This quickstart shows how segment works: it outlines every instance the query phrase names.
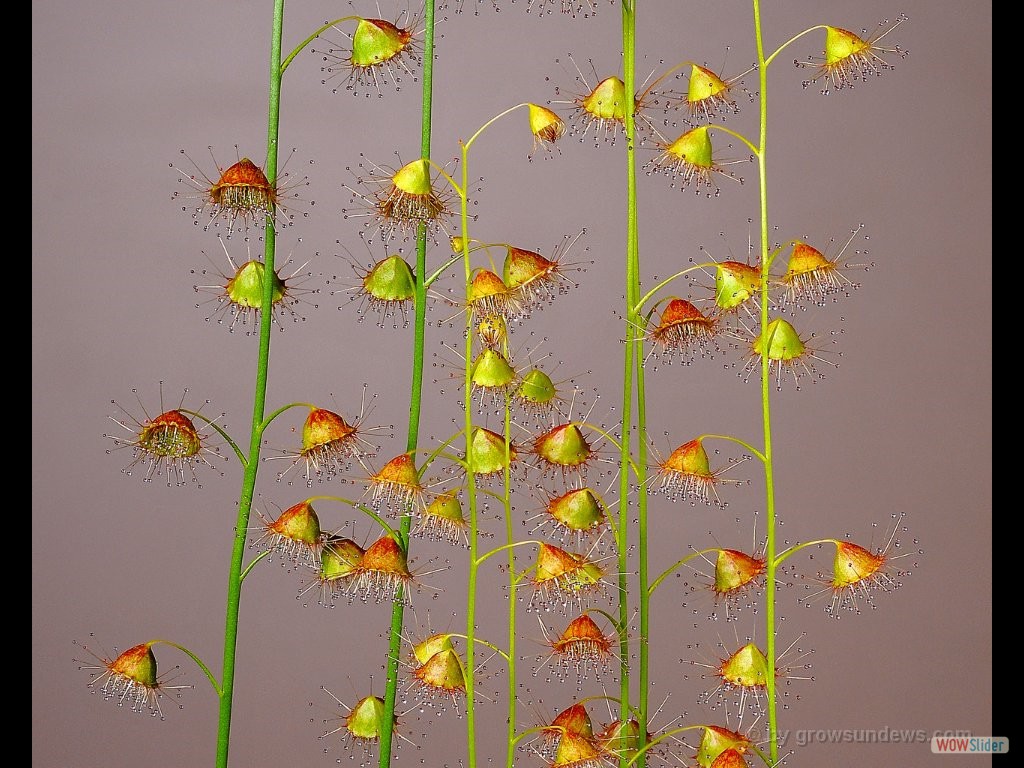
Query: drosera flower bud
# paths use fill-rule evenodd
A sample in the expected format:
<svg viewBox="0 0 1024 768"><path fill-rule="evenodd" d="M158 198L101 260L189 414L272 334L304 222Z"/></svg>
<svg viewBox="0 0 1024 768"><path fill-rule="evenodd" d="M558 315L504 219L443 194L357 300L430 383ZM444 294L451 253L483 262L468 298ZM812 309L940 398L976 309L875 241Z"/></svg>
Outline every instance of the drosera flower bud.
<svg viewBox="0 0 1024 768"><path fill-rule="evenodd" d="M747 361L740 375L747 381L755 371L760 374L762 358L768 358L769 375L773 377L778 390L782 390L782 378L784 373L791 377L798 391L802 379L809 377L812 383L824 377L817 364L827 364L837 368L839 364L824 357L822 348L818 345L816 337L801 337L792 324L780 317L771 320L752 340L748 340L750 350Z"/></svg>
<svg viewBox="0 0 1024 768"><path fill-rule="evenodd" d="M468 522L465 518L461 504L456 491L445 491L437 495L420 514L418 526L412 531L412 535L457 544L461 543L468 546Z"/></svg>
<svg viewBox="0 0 1024 768"><path fill-rule="evenodd" d="M501 475L506 467L513 468L520 461L519 456L521 449L513 442L509 444L507 454L505 437L499 433L478 426L473 428L469 444L470 456L465 458L471 458L472 469L475 476L479 479Z"/></svg>
<svg viewBox="0 0 1024 768"><path fill-rule="evenodd" d="M331 28L350 39L347 46L332 42L320 34L328 46L320 50L312 49L313 53L322 55L321 71L324 75L323 84L331 84L333 94L343 90L368 97L374 92L379 97L383 97L383 89L389 86L400 92L404 77L416 80L414 68L422 65L422 35L424 31L422 14L412 16L407 10L393 22L378 18L358 18L354 32L348 33L335 25Z"/></svg>
<svg viewBox="0 0 1024 768"><path fill-rule="evenodd" d="M322 607L334 607L338 598L349 593L349 588L366 551L351 539L338 535L330 535L320 549L320 555L315 577L299 590L300 599L315 587L319 589L318 602Z"/></svg>
<svg viewBox="0 0 1024 768"><path fill-rule="evenodd" d="M350 424L343 416L333 411L310 404L308 414L303 424L301 448L296 452L285 452L284 456L267 458L292 458L290 467L277 475L279 482L295 467L301 464L305 466L306 485L311 487L314 481L323 482L334 479L339 472L347 468L352 460L359 460L374 455L376 448L363 437L364 433L372 430L364 430L359 421Z"/></svg>
<svg viewBox="0 0 1024 768"><path fill-rule="evenodd" d="M647 165L650 174L663 173L674 179L669 186L675 187L678 182L680 189L692 188L696 194L704 193L709 197L718 197L721 191L716 181L717 175L743 183L743 179L726 170L726 166L745 161L741 160L715 160L708 126L698 126L685 132L673 141L658 141L657 146L660 151Z"/></svg>
<svg viewBox="0 0 1024 768"><path fill-rule="evenodd" d="M170 165L180 173L179 181L188 184L199 191L199 195L175 193L174 198L198 198L200 202L191 213L197 226L205 218L204 231L223 222L227 223L225 237L229 239L239 225L247 231L250 225L258 227L273 222L278 228L293 224L294 214L291 209L294 202L298 201L297 188L309 185L308 177L289 178L291 174L284 170L295 149L283 163L276 182L272 183L264 170L247 157L242 157L225 169L214 159L217 170L217 179L211 179L185 151L179 151L193 167L189 172Z"/></svg>
<svg viewBox="0 0 1024 768"><path fill-rule="evenodd" d="M549 543L541 543L531 578L534 589L531 604L532 609L574 606L580 608L593 597L603 594L608 586L605 580L606 570L600 563L581 553L573 553Z"/></svg>
<svg viewBox="0 0 1024 768"><path fill-rule="evenodd" d="M321 529L318 515L309 501L301 501L284 510L275 520L264 522L261 535L254 540L252 547L269 552L271 557L278 556L283 559L283 565L291 564L303 567L315 568L319 567L321 550L329 535Z"/></svg>
<svg viewBox="0 0 1024 768"><path fill-rule="evenodd" d="M594 543L610 526L605 504L602 499L589 487L571 488L563 493L548 494L543 511L538 515L542 521L535 527L534 532L544 526L549 527L564 540L570 541L577 547Z"/></svg>
<svg viewBox="0 0 1024 768"><path fill-rule="evenodd" d="M412 657L417 665L423 665L433 656L437 653L448 650L454 650L454 646L451 639L451 635L446 633L439 633L430 636L423 640L413 644L412 651Z"/></svg>
<svg viewBox="0 0 1024 768"><path fill-rule="evenodd" d="M450 642L445 643L439 635L434 638L442 641L433 643L441 649L429 655L425 660L415 659L418 663L412 670L407 692L411 693L420 706L431 705L437 714L442 714L450 704L458 711L461 699L466 695L466 671L460 655Z"/></svg>
<svg viewBox="0 0 1024 768"><path fill-rule="evenodd" d="M510 290L501 277L492 271L485 268L477 268L473 273L467 291L466 301L469 311L481 321L496 316L507 322L519 319L524 316L526 310L518 296Z"/></svg>
<svg viewBox="0 0 1024 768"><path fill-rule="evenodd" d="M489 347L485 347L472 362L470 368L470 378L473 395L477 396L484 404L504 405L506 396L510 394L516 384L517 374L509 361L501 352Z"/></svg>
<svg viewBox="0 0 1024 768"><path fill-rule="evenodd" d="M386 510L393 516L414 515L426 505L425 497L426 489L420 479L413 455L407 452L392 458L379 470L370 474L368 487L371 497L371 506L376 510Z"/></svg>
<svg viewBox="0 0 1024 768"><path fill-rule="evenodd" d="M848 539L829 540L836 547L830 572L818 574L816 583L819 587L801 602L810 605L823 598L827 598L824 608L827 614L839 619L843 612L860 613L865 606L875 609L878 595L892 592L902 587L903 580L912 573L913 564L906 559L922 553L919 549L899 551L904 548L900 536L907 534L907 528L903 523L906 514L894 515L894 524L881 546L863 546Z"/></svg>
<svg viewBox="0 0 1024 768"><path fill-rule="evenodd" d="M639 722L635 718L631 718L627 721L619 720L613 721L603 728L596 737L596 742L603 754L615 758L631 757L639 750L641 743L641 734ZM647 754L653 756L659 754L657 747L648 750ZM652 741L652 734L648 733L644 741L648 742Z"/></svg>
<svg viewBox="0 0 1024 768"><path fill-rule="evenodd" d="M583 681L592 671L598 679L609 670L611 662L617 658L614 648L618 638L615 633L605 634L588 613L582 613L571 621L562 633L551 637L542 623L541 628L545 635L545 644L550 650L537 670L538 674L550 662L555 675L564 682L572 674L577 681Z"/></svg>
<svg viewBox="0 0 1024 768"><path fill-rule="evenodd" d="M759 303L762 281L762 274L759 267L735 261L724 261L716 264L715 285L715 304L722 312L732 312L742 306L750 309L751 314L755 314Z"/></svg>
<svg viewBox="0 0 1024 768"><path fill-rule="evenodd" d="M671 500L688 499L692 505L697 503L714 504L724 507L728 503L722 501L717 492L717 486L723 483L738 484L743 481L724 478L722 473L742 462L734 460L729 466L715 470L711 469L709 457L703 443L703 438L696 438L682 444L676 448L664 460L658 455L657 470L651 476L652 483L658 483L658 487L651 489L665 493Z"/></svg>
<svg viewBox="0 0 1024 768"><path fill-rule="evenodd" d="M562 732L558 740L553 760L549 764L550 768L606 768L608 764L598 745L592 740L579 734L567 730Z"/></svg>
<svg viewBox="0 0 1024 768"><path fill-rule="evenodd" d="M544 475L559 476L564 480L585 478L589 463L595 458L595 452L579 424L572 422L567 422L551 429L536 437L532 442L531 453L535 458L535 465Z"/></svg>
<svg viewBox="0 0 1024 768"><path fill-rule="evenodd" d="M365 298L371 308L381 313L383 317L393 316L398 313L405 317L406 309L415 305L416 279L413 267L398 254L392 254L376 263L362 275L360 295Z"/></svg>
<svg viewBox="0 0 1024 768"><path fill-rule="evenodd" d="M372 229L370 240L375 233L385 242L397 236L407 239L414 236L420 224L425 224L429 230L435 233L446 229L448 220L455 213L452 204L453 194L448 186L438 186L439 171L432 174L432 167L428 158L419 158L405 164L396 170L375 164L360 162L358 167L365 173L356 175L355 186L344 185L351 194L352 208L342 210L344 218L369 217L365 227Z"/></svg>
<svg viewBox="0 0 1024 768"><path fill-rule="evenodd" d="M250 243L246 240L247 260L237 265L228 251L224 239L219 237L220 243L230 268L230 274L215 265L213 269L220 282L213 284L196 284L192 286L197 293L211 294L211 298L196 304L198 310L211 303L215 306L204 318L208 321L214 320L232 332L241 327L247 336L259 334L259 319L262 309L264 282L267 277L264 262L251 256ZM308 287L308 283L314 278L313 273L304 270L308 263L301 264L288 274L284 273L291 260L291 256L270 275L271 315L273 324L279 329L284 329L283 318L290 317L295 324L306 319L297 311L300 304L307 304L315 309L318 305L310 300L310 296L320 293L320 289ZM205 268L192 273L204 276L211 275L211 270Z"/></svg>
<svg viewBox="0 0 1024 768"><path fill-rule="evenodd" d="M692 662L710 668L718 683L714 688L701 694L698 698L699 703L714 708L723 703L730 709L735 708L736 722L742 723L747 717L757 718L766 714L767 699L766 690L770 674L770 668L767 657L754 642L748 642L713 664ZM807 676L796 676L795 671L810 669L809 664L799 662L814 650L805 651L797 647L800 637L777 655L775 666L775 678L789 681L814 679ZM784 698L790 696L788 686L776 687L777 693Z"/></svg>
<svg viewBox="0 0 1024 768"><path fill-rule="evenodd" d="M366 767L377 763L376 750L380 743L383 732L387 712L384 700L380 697L372 694L365 696L350 707L323 686L321 688L345 711L337 717L325 720L323 724L330 728L318 738L325 739L337 736L341 740L343 748L350 753L348 757L354 761L359 760L358 765ZM398 714L392 714L392 738L397 741L395 747L400 748L403 742L415 746L408 738L400 732L400 720ZM334 728L329 727L334 721L338 724Z"/></svg>
<svg viewBox="0 0 1024 768"><path fill-rule="evenodd" d="M385 535L372 544L365 552L358 564L354 567L345 587L350 597L357 598L364 602L388 602L401 600L407 604L411 601L411 588L414 584L414 577L409 568L406 551L389 535Z"/></svg>
<svg viewBox="0 0 1024 768"><path fill-rule="evenodd" d="M713 588L716 598L729 602L734 601L739 595L759 585L762 581L767 568L766 562L763 558L750 555L734 549L719 549L716 561Z"/></svg>
<svg viewBox="0 0 1024 768"><path fill-rule="evenodd" d="M727 115L738 113L738 107L732 93L734 88L750 70L727 80L709 68L691 62L687 92L682 100L691 117L708 122L717 117L724 120Z"/></svg>
<svg viewBox="0 0 1024 768"><path fill-rule="evenodd" d="M530 102L529 107L529 125L534 138L533 147L530 154L531 157L539 146L550 152L551 147L563 136L566 130L566 126L562 118L550 109Z"/></svg>
<svg viewBox="0 0 1024 768"><path fill-rule="evenodd" d="M79 668L95 673L87 685L94 692L98 691L105 700L113 700L120 706L126 706L134 713L146 713L163 720L164 716L160 701L173 692L174 697L180 696L180 690L193 689L193 685L170 685L171 679L177 675L178 666L167 674L158 674L157 661L151 647L158 642L154 640L136 645L122 652L113 659L99 655L86 646L80 646L95 659L97 663L79 661Z"/></svg>
<svg viewBox="0 0 1024 768"><path fill-rule="evenodd" d="M586 230L585 229L574 235L565 237L552 252L552 258L547 258L534 251L507 245L503 268L503 283L521 304L525 311L541 308L552 301L558 295L565 294L574 285L567 275L570 270L583 271L580 263L569 264L563 258Z"/></svg>
<svg viewBox="0 0 1024 768"><path fill-rule="evenodd" d="M139 400L144 416L140 418L133 415L115 401L110 402L121 412L121 416L109 416L111 420L131 436L103 435L115 443L108 453L123 449L129 450L132 455L130 462L121 470L124 475L131 476L136 466L145 466L144 482L149 483L156 477L166 477L166 485L186 486L191 482L198 488L202 487L196 472L202 466L213 468L210 458L223 458L218 447L210 445L210 436L196 427L195 420L198 416L211 426L214 421L198 415L202 412L184 408L184 403L189 390L185 388L178 408L164 410L154 417L149 417ZM162 385L161 381L161 408L163 408ZM133 393L138 397L138 390L132 389Z"/></svg>
<svg viewBox="0 0 1024 768"><path fill-rule="evenodd" d="M868 270L871 264L854 265L842 262L843 255L864 225L855 228L837 256L831 259L819 250L801 240L795 240L787 263L785 273L776 281L782 286L783 292L781 303L787 306L810 304L823 307L828 299L835 301L842 295L849 296L851 291L860 286L845 274L855 266Z"/></svg>
<svg viewBox="0 0 1024 768"><path fill-rule="evenodd" d="M816 70L813 77L802 84L806 88L818 82L821 86L821 93L825 95L846 88L851 88L858 82L879 76L885 71L893 69L892 57L906 58L908 52L898 45L884 46L879 43L909 17L901 13L892 24L886 19L870 34L865 30L859 35L841 27L825 25L826 36L823 55L803 61L795 60L795 65L799 67L812 67Z"/></svg>
<svg viewBox="0 0 1024 768"><path fill-rule="evenodd" d="M721 351L718 344L719 328L718 318L706 315L691 302L674 296L664 305L657 323L649 324L644 333L645 337L652 345L650 356L669 364L678 361L685 365L690 365L696 355L705 358L713 359L715 351Z"/></svg>
<svg viewBox="0 0 1024 768"><path fill-rule="evenodd" d="M561 712L551 722L553 732L559 735L565 731L588 739L593 737L594 733L592 721L584 705L580 703L575 703Z"/></svg>
<svg viewBox="0 0 1024 768"><path fill-rule="evenodd" d="M720 753L710 765L710 768L750 768L741 752L735 749L729 748Z"/></svg>
<svg viewBox="0 0 1024 768"><path fill-rule="evenodd" d="M479 320L476 326L476 335L482 346L491 349L500 349L505 345L508 339L508 330L506 321L499 315L486 315Z"/></svg>
<svg viewBox="0 0 1024 768"><path fill-rule="evenodd" d="M751 740L742 734L721 726L708 725L703 727L702 737L694 757L701 768L711 768L715 761L722 753L730 750L737 754L741 755L753 746Z"/></svg>

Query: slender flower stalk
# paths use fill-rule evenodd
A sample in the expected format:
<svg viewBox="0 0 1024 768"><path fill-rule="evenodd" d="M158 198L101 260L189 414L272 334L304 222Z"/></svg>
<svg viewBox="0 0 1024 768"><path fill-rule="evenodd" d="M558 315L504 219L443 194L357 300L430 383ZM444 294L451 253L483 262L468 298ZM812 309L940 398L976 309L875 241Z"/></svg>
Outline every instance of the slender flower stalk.
<svg viewBox="0 0 1024 768"><path fill-rule="evenodd" d="M411 380L410 412L407 433L407 452L416 450L419 438L419 424L422 408L422 389L424 357L426 296L426 259L427 225L422 222L417 226L416 252L413 360ZM390 628L384 703L379 756L379 767L384 768L390 767L398 683L398 673L404 618L404 602L398 593L393 604ZM431 148L433 59L434 55L434 0L424 0L425 21L421 112L421 156L429 159ZM403 546L408 553L412 516L405 515L401 517L400 530Z"/></svg>
<svg viewBox="0 0 1024 768"><path fill-rule="evenodd" d="M235 663L244 557L249 519L259 464L264 422L267 383L269 368L269 351L273 317L274 281L266 280L263 285L256 375L253 399L252 424L248 457L245 466L229 572L216 756L216 768L227 768L229 750L235 674ZM275 0L270 57L267 158L265 166L268 182L273 186L276 182L278 159L281 85L284 68L281 57L284 14L284 0ZM264 267L267 274L275 274L276 235L273 210L267 215L264 230Z"/></svg>
<svg viewBox="0 0 1024 768"><path fill-rule="evenodd" d="M623 370L623 420L620 459L620 485L618 489L618 625L624 629L618 636L618 657L620 661L620 720L626 723L630 716L630 651L629 634L625 630L630 620L629 596L630 592L629 571L630 467L632 460L633 428L633 370L636 351L637 306L640 293L640 268L637 235L635 109L626 110L624 123L626 138L626 346ZM627 93L634 93L636 74L636 0L623 0L623 75ZM619 763L625 763L625 756Z"/></svg>

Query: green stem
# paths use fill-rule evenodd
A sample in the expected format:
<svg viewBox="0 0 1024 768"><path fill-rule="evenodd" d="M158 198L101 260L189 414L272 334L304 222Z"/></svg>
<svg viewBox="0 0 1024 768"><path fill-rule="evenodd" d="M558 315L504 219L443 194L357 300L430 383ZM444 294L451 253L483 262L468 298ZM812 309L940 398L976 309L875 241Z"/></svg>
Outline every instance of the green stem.
<svg viewBox="0 0 1024 768"><path fill-rule="evenodd" d="M634 284L638 283L638 267L632 247L636 230L635 189L635 148L633 144L633 110L627 108L625 122L627 153L627 233L626 256L626 310L622 405L622 438L620 448L620 478L617 540L619 625L624 628L629 624L629 577L628 538L630 482L628 468L631 464L633 377L636 327L634 308L637 304ZM633 0L622 0L622 23L624 66L624 82L627 94L634 93L635 20ZM622 631L619 636L620 676L620 718L623 723L628 722L630 695L629 643L628 632ZM620 761L620 766L625 764L624 756Z"/></svg>
<svg viewBox="0 0 1024 768"><path fill-rule="evenodd" d="M697 269L717 267L717 263L712 262L696 264L678 272L660 282L640 299L633 308L634 313L639 313L643 307L655 294L674 280L687 274Z"/></svg>
<svg viewBox="0 0 1024 768"><path fill-rule="evenodd" d="M470 547L469 570L467 581L467 613L466 617L467 633L467 668L475 671L475 628L479 525L476 492L475 468L472 447L472 372L473 312L466 310L464 385L463 391L464 407L464 432L466 443L467 498L469 506L469 543ZM468 200L468 143L461 143L461 161L462 185L459 189L461 230L467 302L472 279L472 269L469 255ZM468 768L476 768L475 675L472 671L466 678L467 708L467 752ZM480 130L473 137L479 136Z"/></svg>
<svg viewBox="0 0 1024 768"><path fill-rule="evenodd" d="M323 32L337 24L346 21L361 19L359 16L345 16L325 23L311 34L294 49L283 61L280 68L282 75L295 57L310 43L315 39Z"/></svg>
<svg viewBox="0 0 1024 768"><path fill-rule="evenodd" d="M827 538L802 543L794 545L780 553L775 558L776 568L784 561L801 550L811 546L830 543L838 546L842 543L838 540L833 538Z"/></svg>
<svg viewBox="0 0 1024 768"><path fill-rule="evenodd" d="M305 503L311 503L318 500L331 500L346 504L362 512L379 524L397 544L405 550L407 549L408 533L406 530L404 534L397 532L384 520L370 508L354 500L339 496L333 495L318 495L306 498ZM402 526L404 529L408 516L403 516Z"/></svg>
<svg viewBox="0 0 1024 768"><path fill-rule="evenodd" d="M516 711L516 612L518 583L515 573L515 551L509 546L508 553L509 583L508 607L508 642L507 671L508 680L507 721L507 739L506 768L513 768L515 755L514 738L517 724ZM507 542L512 545L514 538L511 503L511 460L511 399L506 395L504 413L505 449L505 463L503 475L504 493L503 502Z"/></svg>
<svg viewBox="0 0 1024 768"><path fill-rule="evenodd" d="M702 550L696 551L680 559L667 569L653 582L647 588L649 597L661 583L679 567L695 557L714 552L722 552L720 548L715 547Z"/></svg>
<svg viewBox="0 0 1024 768"><path fill-rule="evenodd" d="M635 134L635 105L625 111L624 123L627 151L627 288L626 294L627 316L627 348L637 347L636 352L627 354L627 368L635 364L637 407L636 417L637 435L637 459L635 465L637 480L638 529L639 627L639 703L637 709L640 750L644 747L647 737L649 678L649 593L647 587L648 576L646 467L647 461L645 375L643 367L643 335L635 331L639 326L636 308L640 301L640 276L638 234ZM623 37L624 83L627 94L633 94L635 89L636 31L636 0L623 0ZM622 723L628 722L628 680L623 684ZM631 444L630 433L624 428L624 447ZM623 398L632 399L628 386ZM642 768L645 762L642 757L638 764ZM625 460L621 468L625 475Z"/></svg>
<svg viewBox="0 0 1024 768"><path fill-rule="evenodd" d="M765 471L766 517L767 540L766 551L766 657L768 667L766 685L768 712L768 738L772 766L779 762L776 678L776 574L778 566L776 559L776 522L770 400L771 382L769 356L761 355L761 397L764 443L763 460ZM762 273L765 277L770 251L767 199L766 151L768 105L767 94L767 61L765 57L760 9L760 0L752 0L759 75L759 120L760 126L759 147L755 154L758 162L759 182L761 246L760 261ZM768 298L768 279L761 279L761 328L767 327L769 303Z"/></svg>
<svg viewBox="0 0 1024 768"><path fill-rule="evenodd" d="M234 538L227 591L222 676L215 767L227 768L229 751L243 563L249 519L260 458L269 364L269 353L273 313L273 280L264 280L261 303L260 326L249 455L245 468L234 530ZM266 172L269 183L275 186L277 177L281 83L281 47L284 13L284 0L274 0L274 11L270 58L267 155ZM275 210L267 214L265 225L264 265L267 274L273 274L275 268L276 234L274 226Z"/></svg>
<svg viewBox="0 0 1024 768"><path fill-rule="evenodd" d="M197 655L187 648L177 643L171 641L160 639L150 640L148 645L163 644L175 648L184 653L192 659L207 677L219 697L221 694L221 689L213 674L206 665Z"/></svg>
<svg viewBox="0 0 1024 768"><path fill-rule="evenodd" d="M733 442L743 447L763 462L767 461L764 454L747 442L732 436L707 433L701 435L695 439L702 441L705 439L719 439Z"/></svg>
<svg viewBox="0 0 1024 768"><path fill-rule="evenodd" d="M271 554L271 550L266 550L255 557L241 573L240 580L243 582L258 562Z"/></svg>
<svg viewBox="0 0 1024 768"><path fill-rule="evenodd" d="M228 434L218 425L204 415L200 413L187 409L181 407L180 411L185 414L201 420L208 426L215 430L227 443L235 453L244 469L247 461L246 456Z"/></svg>
<svg viewBox="0 0 1024 768"><path fill-rule="evenodd" d="M415 305L412 378L406 450L411 452L417 449L420 416L422 408L422 389L424 358L426 295L426 225L421 223L417 231L417 260L415 274ZM387 660L384 708L381 724L379 763L380 768L390 767L397 695L398 673L404 618L404 601L400 590L393 603L389 635L389 647ZM429 159L431 147L432 106L432 76L434 53L434 0L424 0L425 22L421 111L421 156ZM401 543L408 555L412 518L406 514L400 522Z"/></svg>

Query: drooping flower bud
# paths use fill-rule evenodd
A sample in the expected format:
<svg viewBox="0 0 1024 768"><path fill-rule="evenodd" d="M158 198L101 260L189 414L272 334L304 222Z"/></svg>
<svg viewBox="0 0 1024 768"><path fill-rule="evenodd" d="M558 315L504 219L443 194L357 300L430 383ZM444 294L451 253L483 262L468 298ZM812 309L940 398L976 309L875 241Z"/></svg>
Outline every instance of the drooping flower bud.
<svg viewBox="0 0 1024 768"><path fill-rule="evenodd" d="M565 476L570 473L583 475L593 454L592 449L578 424L572 423L565 423L554 428L535 438L532 448L533 455L537 457L539 466L546 472L558 472Z"/></svg>
<svg viewBox="0 0 1024 768"><path fill-rule="evenodd" d="M461 504L455 491L447 491L439 494L422 512L419 525L413 534L433 538L455 544L465 540L467 536L468 523L464 516Z"/></svg>
<svg viewBox="0 0 1024 768"><path fill-rule="evenodd" d="M711 768L716 758L729 749L741 754L752 746L752 742L746 736L726 728L718 726L704 726L702 737L695 758L701 768Z"/></svg>
<svg viewBox="0 0 1024 768"><path fill-rule="evenodd" d="M715 282L715 302L719 308L726 311L733 310L751 299L756 305L761 289L761 272L759 268L741 262L731 261L725 261L717 264Z"/></svg>

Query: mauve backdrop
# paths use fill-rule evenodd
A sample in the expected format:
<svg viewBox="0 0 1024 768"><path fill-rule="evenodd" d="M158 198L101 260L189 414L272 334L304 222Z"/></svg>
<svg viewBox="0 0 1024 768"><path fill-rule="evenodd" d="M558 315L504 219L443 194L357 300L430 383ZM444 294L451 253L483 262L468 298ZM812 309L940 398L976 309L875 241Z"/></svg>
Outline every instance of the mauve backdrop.
<svg viewBox="0 0 1024 768"><path fill-rule="evenodd" d="M227 569L240 475L232 459L222 477L205 471L204 488L170 488L120 474L129 453L108 454L113 399L138 415L133 387L155 415L162 381L166 407L203 402L241 444L248 443L255 341L204 320L192 270L226 263L219 244L173 202L182 148L214 174L207 145L224 167L242 153L260 162L265 153L267 68L272 2L126 3L53 1L33 3L33 384L32 763L39 768L179 767L211 765L215 746L217 698L191 661L167 645L155 648L162 671L181 663L183 681L196 684L158 720L132 714L90 693L75 641L109 652L157 637L183 643L220 671ZM793 681L780 728L992 732L991 431L991 5L929 0L764 3L764 34L770 49L809 25L825 23L860 31L905 11L910 18L891 35L911 54L881 78L826 97L800 83L809 74L790 63L821 51L820 29L791 46L770 70L769 196L773 238L839 243L861 222L874 267L850 300L800 315L801 330L841 330L842 365L819 383L773 395L778 509L788 541L843 535L876 541L899 512L924 553L901 589L878 600L878 609L837 621L797 604L799 588L780 590L780 644L812 649L812 681ZM282 152L298 148L288 169L311 176L303 197L316 204L279 238L279 259L310 260L318 306L272 338L268 409L300 399L354 415L364 386L378 395L368 423L395 425L395 436L379 439L382 460L404 450L411 330L379 329L330 292L353 275L338 240L362 262L383 256L360 243L357 222L343 219L350 164L413 159L419 151L419 82L369 99L321 86L320 57L306 50L284 76L281 129ZM614 423L621 407L625 203L623 149L563 138L558 155L526 162L531 142L521 112L494 124L472 148L469 175L483 178L472 234L546 252L565 235L587 229L571 255L594 262L572 291L516 329L513 342L560 361L558 372L601 394L591 419ZM317 740L336 710L321 685L350 702L370 691L383 695L388 606L345 605L329 610L297 600L298 577L275 566L255 569L243 594L231 755L233 766L326 765L346 756L334 740ZM433 154L442 163L487 119L519 101L548 102L557 84L574 89L567 54L604 76L621 73L620 13L604 0L595 18L544 17L503 0L501 13L438 13ZM743 163L744 186L724 180L718 200L670 189L666 177L639 175L640 251L645 288L702 254L743 260L757 231L756 167ZM651 441L663 452L693 435L714 431L760 442L759 389L737 376L729 354L647 375ZM713 718L695 699L706 684L695 665L749 634L763 642L762 616L745 612L737 625L696 620L672 582L655 593L651 624L652 702L667 701L652 726ZM750 3L638 2L638 79L687 58L736 75L754 60ZM722 491L732 503L724 510L651 500L651 571L658 574L692 545L750 547L763 493L757 464L749 461L734 472L752 484ZM418 596L409 635L420 636L430 628L465 632L465 550L415 542L414 559L424 569L450 563ZM462 423L453 375L459 330L429 327L422 443L433 446ZM989 757L937 758L926 743L796 745L787 766L987 765ZM520 721L524 728L603 688L593 677L578 689L530 674L541 633L535 615L520 610ZM401 749L400 760L436 768L465 763L465 720L449 715L429 722L405 718L418 749ZM351 13L395 19L400 11L383 1L291 3L285 11L286 52L325 20ZM484 685L498 695L478 708L481 765L504 764L504 676L492 661ZM479 635L504 646L507 604L496 558L481 569ZM306 488L275 483L272 463L261 470L252 520L304 498ZM268 451L296 447L303 412L296 409L268 430ZM756 135L756 107L741 96L741 112L725 125ZM829 562L825 549L812 561L799 555L789 561L807 573ZM327 528L346 520L342 506L318 509ZM748 153L720 134L721 155L742 159ZM533 503L525 491L515 498L520 520ZM429 318L440 321L455 311L434 303ZM435 266L449 255L443 243L427 256ZM357 486L334 484L326 492L358 494ZM591 716L607 723L607 710L594 701ZM516 765L543 764L525 751Z"/></svg>

